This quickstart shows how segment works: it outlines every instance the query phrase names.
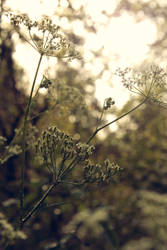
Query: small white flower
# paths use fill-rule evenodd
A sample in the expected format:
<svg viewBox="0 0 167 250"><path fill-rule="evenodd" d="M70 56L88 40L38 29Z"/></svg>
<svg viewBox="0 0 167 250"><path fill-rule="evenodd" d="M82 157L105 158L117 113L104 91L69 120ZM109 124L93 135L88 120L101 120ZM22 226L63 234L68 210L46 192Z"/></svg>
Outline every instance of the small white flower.
<svg viewBox="0 0 167 250"><path fill-rule="evenodd" d="M61 58L66 58L71 59L76 58L80 59L81 57L79 53L75 50L74 46L69 40L65 38L65 36L59 26L55 24L54 25L52 21L48 16L44 16L41 20L42 21L33 21L29 19L28 15L24 14L19 15L9 14L10 19L11 23L15 27L18 32L22 25L26 27L28 32L28 37L24 36L23 36L26 41L35 49L41 54L48 56L56 57Z"/></svg>

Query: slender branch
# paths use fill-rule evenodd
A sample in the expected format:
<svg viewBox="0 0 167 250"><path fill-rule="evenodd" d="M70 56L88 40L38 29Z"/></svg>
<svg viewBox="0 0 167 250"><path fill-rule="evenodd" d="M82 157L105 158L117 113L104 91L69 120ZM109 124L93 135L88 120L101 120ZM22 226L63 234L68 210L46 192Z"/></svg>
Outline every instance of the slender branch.
<svg viewBox="0 0 167 250"><path fill-rule="evenodd" d="M26 222L31 218L31 217L40 207L44 201L47 197L48 195L52 190L55 186L59 184L59 182L56 182L50 186L39 201L35 204L31 211L22 219L22 227L25 223Z"/></svg>
<svg viewBox="0 0 167 250"><path fill-rule="evenodd" d="M146 102L147 98L147 96L145 99L136 106L127 112L123 114L117 118L112 121L108 123L103 126L99 127L101 128L96 129L92 136L88 139L87 144L89 144L96 135L98 132L107 127L113 123L119 120L127 115L132 112L136 110L137 109Z"/></svg>
<svg viewBox="0 0 167 250"><path fill-rule="evenodd" d="M62 179L65 178L66 175L78 164L77 157L77 155L68 166L60 173L60 177L58 178Z"/></svg>
<svg viewBox="0 0 167 250"><path fill-rule="evenodd" d="M57 181L50 186L39 201L35 204L31 211L22 219L22 228L23 226L31 217L42 205L42 204L49 194L53 189L54 187L60 183L64 183L74 185L80 186L84 184L85 182L76 183L68 181L67 182L62 180L61 181ZM57 205L57 206L62 204L64 203L56 203L53 205ZM45 207L49 207L48 205ZM50 206L52 206L51 204Z"/></svg>
<svg viewBox="0 0 167 250"><path fill-rule="evenodd" d="M27 30L29 31L29 36L30 36L31 40L33 42L33 44L30 43L29 41L28 42L35 50L37 50L38 46L34 40L33 37L32 37L30 29ZM33 44L35 44L33 45ZM26 40L27 41L27 40ZM35 45L35 46L34 46Z"/></svg>
<svg viewBox="0 0 167 250"><path fill-rule="evenodd" d="M26 131L28 119L28 117L30 110L31 103L34 89L35 85L35 84L39 70L39 69L43 55L44 54L41 54L39 60L35 74L29 98L25 114L24 122L23 127L23 137L22 142L23 140L22 146L23 154L23 161L21 169L21 176L20 193L20 227L22 227L23 210L24 208L24 175L25 170L26 146Z"/></svg>

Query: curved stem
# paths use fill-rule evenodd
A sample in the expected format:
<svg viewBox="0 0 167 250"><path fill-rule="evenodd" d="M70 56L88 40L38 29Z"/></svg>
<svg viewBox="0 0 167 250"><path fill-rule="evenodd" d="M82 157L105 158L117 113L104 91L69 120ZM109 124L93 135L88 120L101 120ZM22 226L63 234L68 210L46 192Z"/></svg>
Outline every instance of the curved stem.
<svg viewBox="0 0 167 250"><path fill-rule="evenodd" d="M147 96L145 99L136 106L127 112L123 114L117 118L112 121L108 123L103 126L99 127L101 128L96 129L92 136L88 139L87 144L89 144L99 131L100 131L108 126L124 117L130 113L134 111L146 102L147 98Z"/></svg>
<svg viewBox="0 0 167 250"><path fill-rule="evenodd" d="M37 77L39 70L39 69L43 55L44 54L41 54L39 60L35 74L34 79L33 81L31 90L28 102L26 109L24 121L23 128L23 135L22 139L23 143L22 142L23 157L23 161L21 169L21 176L20 193L20 227L22 227L23 210L24 206L24 179L25 165L26 147L26 131L28 119L28 117L30 110L31 103L34 89Z"/></svg>

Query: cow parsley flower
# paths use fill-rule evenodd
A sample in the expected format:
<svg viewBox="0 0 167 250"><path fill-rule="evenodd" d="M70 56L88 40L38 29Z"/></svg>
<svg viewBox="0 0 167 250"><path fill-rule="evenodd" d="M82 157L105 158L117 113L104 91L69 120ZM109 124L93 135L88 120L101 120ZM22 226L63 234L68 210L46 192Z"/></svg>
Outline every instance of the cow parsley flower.
<svg viewBox="0 0 167 250"><path fill-rule="evenodd" d="M160 105L165 106L166 104L162 99L162 94L163 94L167 84L167 72L162 68L156 65L152 65L149 69L145 69L138 71L134 71L133 69L129 68L125 68L124 70L120 69L117 70L116 73L121 79L123 84L128 90L145 98L149 101L158 103Z"/></svg>
<svg viewBox="0 0 167 250"><path fill-rule="evenodd" d="M79 53L76 51L74 46L65 36L59 26L53 23L51 19L47 16L45 16L39 21L34 21L30 20L27 14L23 14L17 15L10 13L9 15L11 24L15 27L15 28L20 34L20 28L23 26L27 29L28 33L28 37L25 35L21 34L22 37L36 50L41 54L43 55L61 58L66 58L70 59L77 58L81 58Z"/></svg>
<svg viewBox="0 0 167 250"><path fill-rule="evenodd" d="M92 163L89 159L86 163L84 167L84 178L86 182L93 183L100 183L104 182L108 183L112 181L112 177L117 174L121 172L124 169L120 168L117 164L113 163L112 163L107 159L106 159L103 164L95 163L97 164Z"/></svg>
<svg viewBox="0 0 167 250"><path fill-rule="evenodd" d="M115 104L115 101L110 97L108 98L106 98L104 102L104 107L103 105L104 110L107 110L111 108L111 106Z"/></svg>
<svg viewBox="0 0 167 250"><path fill-rule="evenodd" d="M80 161L84 161L90 157L95 149L95 148L92 144L91 146L87 144L79 142L79 143L76 144L76 147L77 157Z"/></svg>
<svg viewBox="0 0 167 250"><path fill-rule="evenodd" d="M68 135L61 131L56 127L52 126L43 132L37 143L36 148L37 152L41 154L43 161L47 168L53 173L55 177L57 177L62 169L63 168L65 167L65 163L69 160L73 159L73 158L75 154L74 146L74 142L72 138Z"/></svg>

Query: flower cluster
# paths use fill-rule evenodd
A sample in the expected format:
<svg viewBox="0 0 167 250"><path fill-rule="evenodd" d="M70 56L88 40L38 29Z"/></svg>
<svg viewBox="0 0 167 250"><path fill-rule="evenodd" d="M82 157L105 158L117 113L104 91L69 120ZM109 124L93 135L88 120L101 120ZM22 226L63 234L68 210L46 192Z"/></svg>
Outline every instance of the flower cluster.
<svg viewBox="0 0 167 250"><path fill-rule="evenodd" d="M76 144L74 140L68 135L58 129L57 127L53 126L44 131L38 141L36 147L37 151L41 154L43 161L46 166L54 176L55 180L61 180L61 175L78 164L83 165L83 174L84 182L92 183L97 182L95 183L104 182L110 182L112 177L113 176L122 170L117 164L111 163L108 159L104 161L104 165L98 164L93 164L89 159L96 147L80 142Z"/></svg>
<svg viewBox="0 0 167 250"><path fill-rule="evenodd" d="M53 126L44 131L38 141L36 147L37 153L38 151L41 155L44 163L48 168L54 175L55 177L59 176L60 172L65 166L66 161L73 159L73 158L75 154L74 146L75 144L73 139L68 135L58 129L57 127Z"/></svg>
<svg viewBox="0 0 167 250"><path fill-rule="evenodd" d="M120 77L121 77L123 85L129 90L134 93L138 94L148 99L149 101L156 102L159 104L163 105L164 103L162 100L162 92L165 90L167 82L167 73L161 68L159 66L153 65L148 69L139 71L135 71L130 68L126 68L123 70L119 69L115 72Z"/></svg>
<svg viewBox="0 0 167 250"><path fill-rule="evenodd" d="M66 39L59 26L53 23L51 19L47 16L45 16L39 21L34 21L30 20L27 14L23 14L17 15L10 13L9 15L11 23L16 29L17 31L22 25L27 28L29 37L27 39L24 35L23 37L29 44L41 54L43 55L56 57L61 58L66 58L70 59L77 58L81 58L79 53L75 50L74 46L71 42ZM30 40L31 42L28 41Z"/></svg>
<svg viewBox="0 0 167 250"><path fill-rule="evenodd" d="M94 164L88 160L84 168L84 178L86 181L87 182L91 183L98 182L96 183L105 182L111 182L113 176L121 171L122 171L122 167L121 169L117 164L112 163L107 159L106 158L103 165L99 164Z"/></svg>
<svg viewBox="0 0 167 250"><path fill-rule="evenodd" d="M40 88L43 88L48 89L52 83L51 80L50 80L45 76L43 76L43 78L40 84Z"/></svg>
<svg viewBox="0 0 167 250"><path fill-rule="evenodd" d="M67 167L64 165L68 162L67 161L75 159L76 162L79 162L87 160L92 154L94 149L94 146L90 146L86 144L82 143L78 143L76 144L74 140L68 135L61 131L56 127L52 126L43 132L36 145L36 151L40 153L42 157L44 163L47 167L54 175L55 177L59 176L60 172Z"/></svg>
<svg viewBox="0 0 167 250"><path fill-rule="evenodd" d="M115 104L115 101L110 97L108 98L106 98L104 102L104 107L103 105L104 110L108 110L111 106Z"/></svg>
<svg viewBox="0 0 167 250"><path fill-rule="evenodd" d="M80 142L76 144L77 159L81 161L84 161L88 159L92 154L95 149L95 148L92 144L92 146L87 145L89 144L81 143Z"/></svg>

